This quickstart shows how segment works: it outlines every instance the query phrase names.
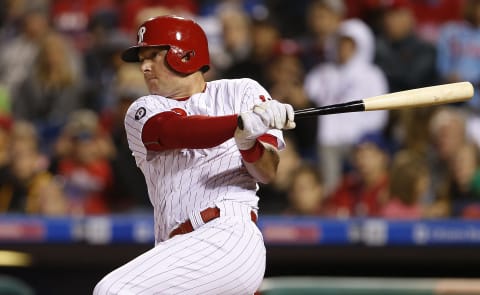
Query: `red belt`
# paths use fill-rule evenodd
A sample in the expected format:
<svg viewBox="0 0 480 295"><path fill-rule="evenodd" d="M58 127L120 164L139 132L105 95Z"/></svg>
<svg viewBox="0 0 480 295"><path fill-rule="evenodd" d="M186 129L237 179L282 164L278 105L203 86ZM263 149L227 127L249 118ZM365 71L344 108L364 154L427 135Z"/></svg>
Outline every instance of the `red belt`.
<svg viewBox="0 0 480 295"><path fill-rule="evenodd" d="M204 210L200 212L200 215L204 223L206 223L216 218L220 217L220 209L217 207L212 207ZM181 224L170 233L169 237L171 238L176 235L181 234L185 234L193 231L194 229L192 224L190 220L187 220ZM251 219L255 224L257 220L257 214L253 211L251 211Z"/></svg>

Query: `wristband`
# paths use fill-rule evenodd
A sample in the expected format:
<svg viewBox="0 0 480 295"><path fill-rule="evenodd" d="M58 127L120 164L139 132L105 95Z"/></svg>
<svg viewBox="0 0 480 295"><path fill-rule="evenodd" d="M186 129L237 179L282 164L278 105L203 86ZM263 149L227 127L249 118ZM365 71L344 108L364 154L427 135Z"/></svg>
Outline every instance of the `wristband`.
<svg viewBox="0 0 480 295"><path fill-rule="evenodd" d="M263 154L265 147L258 141L256 141L254 145L250 149L246 150L239 150L242 157L246 162L251 163L255 162L260 159Z"/></svg>

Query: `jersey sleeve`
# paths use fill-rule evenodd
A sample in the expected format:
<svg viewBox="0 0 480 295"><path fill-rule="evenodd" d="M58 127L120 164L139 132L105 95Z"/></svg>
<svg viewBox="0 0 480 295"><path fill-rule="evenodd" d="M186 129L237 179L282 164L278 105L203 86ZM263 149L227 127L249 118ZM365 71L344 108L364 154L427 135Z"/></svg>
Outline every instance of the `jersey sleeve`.
<svg viewBox="0 0 480 295"><path fill-rule="evenodd" d="M154 152L148 151L147 150L142 140L142 131L145 124L150 118L162 112L170 110L170 109L166 103L162 103L159 99L145 97L141 97L132 104L127 111L124 123L129 147L139 166L139 161L146 160L150 160L150 159Z"/></svg>
<svg viewBox="0 0 480 295"><path fill-rule="evenodd" d="M240 101L240 105L238 113L245 112L252 110L255 105L259 104L268 100L272 100L271 96L266 89L257 82L251 79L246 78L239 81L242 83L243 94L241 94L242 99ZM279 150L283 150L285 148L285 144L282 131L277 129L271 129L266 133L273 135L277 140L277 145Z"/></svg>

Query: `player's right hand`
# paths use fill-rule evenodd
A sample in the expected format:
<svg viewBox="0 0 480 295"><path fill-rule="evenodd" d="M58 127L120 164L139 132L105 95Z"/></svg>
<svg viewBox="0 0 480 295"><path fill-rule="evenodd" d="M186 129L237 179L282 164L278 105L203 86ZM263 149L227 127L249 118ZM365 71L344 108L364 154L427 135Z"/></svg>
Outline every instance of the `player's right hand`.
<svg viewBox="0 0 480 295"><path fill-rule="evenodd" d="M266 133L270 128L267 122L262 119L262 117L257 114L253 111L250 111L239 114L239 118L242 122L242 128L237 128L235 132L234 138L238 148L241 150L247 150L251 148L255 144L256 138Z"/></svg>
<svg viewBox="0 0 480 295"><path fill-rule="evenodd" d="M294 121L294 111L293 107L289 104L281 103L276 100L270 100L254 105L253 112L259 115L262 119L269 127L279 129L293 129L296 125Z"/></svg>

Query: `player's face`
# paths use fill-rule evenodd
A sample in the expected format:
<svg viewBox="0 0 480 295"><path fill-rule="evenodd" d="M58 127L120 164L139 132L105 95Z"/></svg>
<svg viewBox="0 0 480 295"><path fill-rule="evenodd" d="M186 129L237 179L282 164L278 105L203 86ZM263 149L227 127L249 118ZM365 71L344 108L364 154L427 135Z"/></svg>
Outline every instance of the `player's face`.
<svg viewBox="0 0 480 295"><path fill-rule="evenodd" d="M153 47L149 48L141 48L139 52L139 59L141 63L141 69L144 75L144 79L148 88L150 93L160 95L166 97L174 97L179 84L179 75L172 71L167 64L165 60L165 56L167 53L167 49L160 47Z"/></svg>

